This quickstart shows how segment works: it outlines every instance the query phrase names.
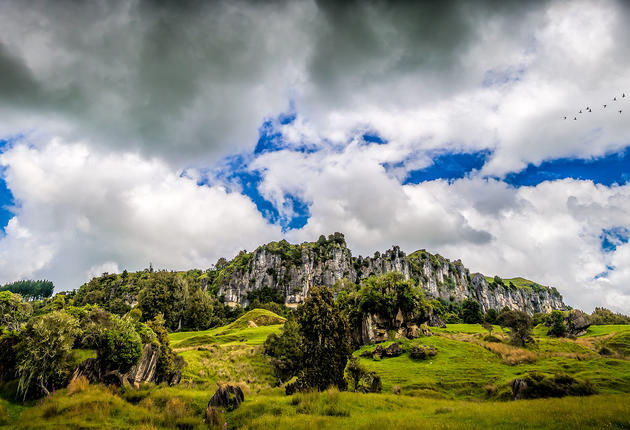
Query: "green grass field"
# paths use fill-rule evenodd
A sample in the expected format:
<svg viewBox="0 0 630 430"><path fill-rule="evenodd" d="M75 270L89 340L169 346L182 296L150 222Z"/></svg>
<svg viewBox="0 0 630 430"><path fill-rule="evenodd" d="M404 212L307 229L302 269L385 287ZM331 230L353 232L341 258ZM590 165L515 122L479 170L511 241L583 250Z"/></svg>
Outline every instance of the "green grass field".
<svg viewBox="0 0 630 430"><path fill-rule="evenodd" d="M208 428L203 422L205 408L218 383L227 382L241 385L247 399L238 410L223 415L229 429L323 428L478 429L490 428L613 429L630 429L630 360L628 356L630 341L630 326L593 326L586 335L574 340L549 338L544 327L535 328L535 343L524 349L483 341L487 331L479 325L453 324L444 329L433 329L434 336L400 341L406 351L399 357L376 359L360 357L361 364L380 375L383 385L382 394L362 394L332 390L322 393L307 393L285 396L283 388L273 388L274 380L268 358L262 354L262 344L268 335L279 330L282 322L266 311L255 310L227 326L200 332L174 333L170 335L172 347L189 363L184 369L182 383L175 387L147 385L138 390L108 388L98 385L65 389L42 401L23 405L0 399L0 429L87 428L155 429L172 428ZM587 397L510 401L510 384L513 379L533 370L549 374L561 373L588 380L596 387L598 395ZM407 350L416 343L438 348L437 356L424 360L412 360ZM507 339L507 334L497 326L492 333L500 339ZM93 351L75 351L76 359L92 356ZM600 355L601 346L607 346L614 355ZM375 347L371 344L354 352L356 356ZM400 387L401 395L391 394L395 386Z"/></svg>

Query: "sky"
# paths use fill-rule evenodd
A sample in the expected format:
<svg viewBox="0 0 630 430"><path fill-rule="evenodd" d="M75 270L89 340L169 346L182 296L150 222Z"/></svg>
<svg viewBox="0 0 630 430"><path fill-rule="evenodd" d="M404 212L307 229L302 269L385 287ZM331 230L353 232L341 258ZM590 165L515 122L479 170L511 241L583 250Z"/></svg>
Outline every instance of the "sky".
<svg viewBox="0 0 630 430"><path fill-rule="evenodd" d="M124 270L209 268L219 259L273 240L314 241L322 234L343 232L354 255L371 255L397 244L408 253L422 248L462 262L473 271L506 278L521 276L558 288L567 304L591 312L597 305L630 314L630 26L630 8L621 0L546 1L338 2L331 1L217 2L102 1L96 2L6 0L0 6L0 283L27 278L52 279L58 291L75 289L95 275Z"/></svg>

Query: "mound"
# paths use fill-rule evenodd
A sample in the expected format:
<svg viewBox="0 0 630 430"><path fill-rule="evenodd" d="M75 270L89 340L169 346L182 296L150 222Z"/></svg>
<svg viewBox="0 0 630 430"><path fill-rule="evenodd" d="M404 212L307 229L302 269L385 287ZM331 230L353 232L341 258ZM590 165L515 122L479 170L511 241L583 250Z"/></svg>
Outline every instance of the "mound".
<svg viewBox="0 0 630 430"><path fill-rule="evenodd" d="M263 309L254 309L244 314L232 323L226 327L229 329L242 329L250 327L263 326L282 324L286 321L286 319L270 311Z"/></svg>

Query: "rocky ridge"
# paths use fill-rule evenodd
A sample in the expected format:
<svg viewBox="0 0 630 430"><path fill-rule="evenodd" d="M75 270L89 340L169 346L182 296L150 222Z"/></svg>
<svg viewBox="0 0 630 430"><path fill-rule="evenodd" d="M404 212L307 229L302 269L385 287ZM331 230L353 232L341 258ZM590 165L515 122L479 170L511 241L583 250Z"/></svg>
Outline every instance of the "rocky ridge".
<svg viewBox="0 0 630 430"><path fill-rule="evenodd" d="M566 309L558 290L533 283L526 286L516 286L511 283L489 282L482 274L470 272L460 260L451 261L441 256L421 250L406 255L397 245L383 253L376 252L372 257L354 257L347 247L343 234L336 233L327 237L321 236L318 241L292 245L285 241L274 242L258 247L253 253L242 252L230 262L218 268L213 284L220 295L224 295L226 302L233 304L247 305L247 292L266 287L280 290L285 297L287 305L294 306L304 301L312 286L323 286L334 287L337 282L344 278L356 283L368 277L394 271L403 274L405 278L417 281L428 297L450 301L462 301L471 297L479 302L484 312L491 308L499 310L504 307L526 311L531 314L538 312L546 313L556 309L561 310Z"/></svg>

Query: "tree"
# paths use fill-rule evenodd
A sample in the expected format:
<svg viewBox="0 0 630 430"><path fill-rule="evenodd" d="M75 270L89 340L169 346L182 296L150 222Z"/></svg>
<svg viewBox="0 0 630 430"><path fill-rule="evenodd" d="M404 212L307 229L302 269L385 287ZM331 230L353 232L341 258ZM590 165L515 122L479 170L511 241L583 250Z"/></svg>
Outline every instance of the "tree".
<svg viewBox="0 0 630 430"><path fill-rule="evenodd" d="M157 336L157 339L160 344L160 353L156 368L156 377L157 381L170 381L174 374L178 373L185 365L185 362L182 357L174 353L171 348L168 333L164 326L165 321L162 315L158 314L155 318L147 323L147 324Z"/></svg>
<svg viewBox="0 0 630 430"><path fill-rule="evenodd" d="M114 314L110 316L111 327L104 332L101 344L101 349L97 352L103 361L110 368L118 369L122 373L128 371L133 365L137 363L142 354L142 344L140 336L136 330L134 322L131 318L122 318Z"/></svg>
<svg viewBox="0 0 630 430"><path fill-rule="evenodd" d="M567 329L564 323L564 316L562 312L558 310L553 310L550 315L549 321L550 325L550 329L548 331L548 335L558 337L562 337L566 336Z"/></svg>
<svg viewBox="0 0 630 430"><path fill-rule="evenodd" d="M475 324L483 322L483 315L481 311L481 307L477 301L471 298L467 298L463 303L462 312L462 319L464 323L469 324Z"/></svg>
<svg viewBox="0 0 630 430"><path fill-rule="evenodd" d="M482 327L488 331L488 336L492 336L493 326L493 325L488 322L484 321L482 324Z"/></svg>
<svg viewBox="0 0 630 430"><path fill-rule="evenodd" d="M406 280L402 274L397 272L389 272L382 275L370 277L364 280L360 289L357 295L359 304L360 312L365 313L380 314L390 319L394 318L399 309L403 312L416 313L421 313L426 312L424 298L422 291L411 279Z"/></svg>
<svg viewBox="0 0 630 430"><path fill-rule="evenodd" d="M13 282L0 287L0 291L9 291L20 295L27 300L33 300L51 297L54 289L54 286L52 282L45 280L21 280L19 281Z"/></svg>
<svg viewBox="0 0 630 430"><path fill-rule="evenodd" d="M216 299L214 300L205 292L198 287L190 296L186 311L186 327L198 330L204 330L221 323L221 319L215 316L214 309L220 305Z"/></svg>
<svg viewBox="0 0 630 430"><path fill-rule="evenodd" d="M144 320L149 320L155 317L159 314L163 315L167 327L173 330L179 330L185 318L186 307L189 297L188 286L187 282L176 273L170 272L163 271L154 273L149 277L141 282L141 290L138 296L138 307L142 312Z"/></svg>
<svg viewBox="0 0 630 430"><path fill-rule="evenodd" d="M279 335L273 333L268 336L264 344L264 348L265 354L271 357L271 362L274 373L281 383L290 379L297 374L302 367L303 351L303 341L299 330L299 326L293 314L290 314Z"/></svg>
<svg viewBox="0 0 630 430"><path fill-rule="evenodd" d="M596 307L594 311L590 316L591 324L595 325L616 324L621 325L626 324L630 324L630 317L626 315L619 313L614 313L609 309L600 307Z"/></svg>
<svg viewBox="0 0 630 430"><path fill-rule="evenodd" d="M346 372L353 383L355 393L359 387L360 380L366 375L366 370L360 363L359 359L355 356L351 356L349 360L346 368Z"/></svg>
<svg viewBox="0 0 630 430"><path fill-rule="evenodd" d="M532 340L531 333L532 335L532 319L526 312L514 310L508 310L510 311L501 312L498 319L499 324L503 327L508 327L510 330L510 335L513 345L522 346Z"/></svg>
<svg viewBox="0 0 630 430"><path fill-rule="evenodd" d="M15 347L17 355L17 372L19 376L18 392L25 397L33 387L39 387L47 394L49 394L49 387L62 384L66 381L68 372L67 363L72 347L79 332L78 320L64 311L56 311L32 319L20 333L20 340Z"/></svg>
<svg viewBox="0 0 630 430"><path fill-rule="evenodd" d="M298 388L303 389L315 388L321 391L332 385L345 390L344 370L350 353L349 330L348 323L339 310L334 301L332 291L326 287L312 287L311 295L304 303L298 313L299 330L303 340L304 348L303 368L296 382Z"/></svg>
<svg viewBox="0 0 630 430"><path fill-rule="evenodd" d="M20 325L27 320L32 313L32 308L30 304L26 303L22 303L22 299L20 295L12 293L8 291L0 291L0 335L2 326L5 326L7 329L16 331L20 329Z"/></svg>
<svg viewBox="0 0 630 430"><path fill-rule="evenodd" d="M492 308L490 308L486 313L484 319L487 323L492 324L496 324L498 313L496 309Z"/></svg>

